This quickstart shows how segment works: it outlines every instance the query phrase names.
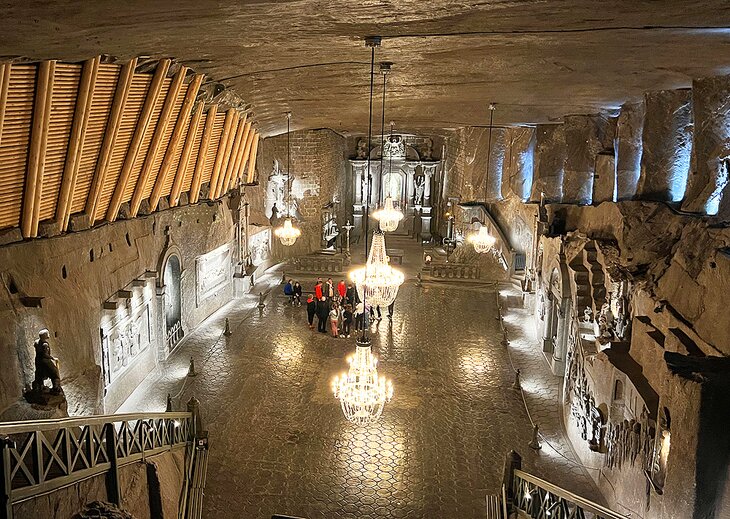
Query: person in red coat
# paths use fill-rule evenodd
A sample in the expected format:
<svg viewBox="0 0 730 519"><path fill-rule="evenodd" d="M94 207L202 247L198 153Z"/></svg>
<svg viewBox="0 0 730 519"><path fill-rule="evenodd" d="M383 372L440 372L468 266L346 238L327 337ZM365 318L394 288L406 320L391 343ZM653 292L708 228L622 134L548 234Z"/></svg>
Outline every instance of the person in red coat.
<svg viewBox="0 0 730 519"><path fill-rule="evenodd" d="M315 296L317 301L321 300L323 296L323 288L322 281L318 280L317 284L316 284L314 289L315 291Z"/></svg>
<svg viewBox="0 0 730 519"><path fill-rule="evenodd" d="M337 290L339 295L340 300L342 301L346 298L347 288L344 279L341 279L337 286Z"/></svg>

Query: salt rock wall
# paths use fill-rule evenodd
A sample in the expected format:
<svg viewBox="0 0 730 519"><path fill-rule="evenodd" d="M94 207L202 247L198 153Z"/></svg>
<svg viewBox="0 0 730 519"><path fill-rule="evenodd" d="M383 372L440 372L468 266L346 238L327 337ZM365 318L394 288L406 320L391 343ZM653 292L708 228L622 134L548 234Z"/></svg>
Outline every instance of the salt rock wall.
<svg viewBox="0 0 730 519"><path fill-rule="evenodd" d="M196 262L198 257L232 241L234 228L230 210L221 202L165 210L146 217L112 223L86 231L0 247L3 289L0 293L0 358L6 359L0 362L0 413L20 398L23 387L31 382L33 375L33 343L39 328L50 329L52 354L60 359L62 376L71 415L104 412L100 326L104 314L103 303L148 271L158 272L148 287L154 294L155 284L162 285L162 262L167 252L175 251L181 262L181 320L184 331L191 330L231 298L230 279L215 292L202 300L197 290ZM142 377L153 368L158 358L166 355L162 330L153 326L163 310L151 303L151 352L144 363L131 371ZM113 410L133 388L128 386L106 395L113 403L107 411ZM24 297L41 298L39 306L27 307L22 302Z"/></svg>
<svg viewBox="0 0 730 519"><path fill-rule="evenodd" d="M324 206L336 199L341 202L347 199L347 159L348 151L346 139L332 130L322 129L318 130L294 131L290 134L291 147L291 197L295 199L301 221L297 223L303 234L292 247L282 247L277 239L272 241L272 253L275 258L283 258L304 255L320 249L322 245L322 224L321 219ZM261 186L268 184L274 161L278 161L282 171L286 174L287 154L287 134L265 138L260 145L257 159ZM338 222L344 223L349 216L346 204L340 203L337 208L338 214ZM278 216L287 216L281 212Z"/></svg>
<svg viewBox="0 0 730 519"><path fill-rule="evenodd" d="M533 186L531 200L535 201L556 202L562 201L564 180L565 164L567 154L565 130L563 125L538 125L536 129L536 139Z"/></svg>

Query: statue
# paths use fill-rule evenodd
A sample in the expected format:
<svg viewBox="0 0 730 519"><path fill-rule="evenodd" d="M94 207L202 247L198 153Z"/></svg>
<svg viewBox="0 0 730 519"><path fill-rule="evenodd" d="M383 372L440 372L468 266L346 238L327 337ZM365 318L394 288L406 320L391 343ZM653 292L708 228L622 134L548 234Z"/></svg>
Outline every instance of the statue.
<svg viewBox="0 0 730 519"><path fill-rule="evenodd" d="M272 215L271 213L270 221L271 225L275 225L278 221L278 209L276 205L276 203L274 203L271 209Z"/></svg>
<svg viewBox="0 0 730 519"><path fill-rule="evenodd" d="M419 175L414 177L415 189L414 206L421 206L423 203L423 199L425 187L425 178L423 175Z"/></svg>
<svg viewBox="0 0 730 519"><path fill-rule="evenodd" d="M49 343L49 331L43 328L39 333L39 338L34 342L35 354L35 376L32 387L33 392L42 392L45 380L50 379L52 383L51 393L55 395L59 395L63 394L59 370L57 365L58 359L52 356Z"/></svg>
<svg viewBox="0 0 730 519"><path fill-rule="evenodd" d="M423 157L421 157L425 160L433 160L433 141L430 137L426 141L426 148L424 152L423 153Z"/></svg>
<svg viewBox="0 0 730 519"><path fill-rule="evenodd" d="M585 323L591 323L592 321L592 310L590 306L586 306L584 310L584 314L583 321Z"/></svg>
<svg viewBox="0 0 730 519"><path fill-rule="evenodd" d="M366 159L368 154L367 150L367 146L366 142L362 139L360 139L357 144L357 159Z"/></svg>

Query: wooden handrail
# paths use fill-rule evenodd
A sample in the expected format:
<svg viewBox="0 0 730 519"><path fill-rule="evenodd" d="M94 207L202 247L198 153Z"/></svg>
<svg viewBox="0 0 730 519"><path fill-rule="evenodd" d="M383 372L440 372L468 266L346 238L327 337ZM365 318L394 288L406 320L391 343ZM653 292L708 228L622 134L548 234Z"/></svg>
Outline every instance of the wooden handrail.
<svg viewBox="0 0 730 519"><path fill-rule="evenodd" d="M584 510L597 515L605 519L626 519L629 517L616 512L575 494L549 482L518 469L514 469L514 475L515 477L532 484L565 500L574 503L579 506Z"/></svg>
<svg viewBox="0 0 730 519"><path fill-rule="evenodd" d="M131 413L107 415L97 415L52 419L26 421L4 422L0 423L0 435L6 435L38 431L44 431L77 426L96 425L128 421L159 419L179 419L192 418L192 413L186 412L158 412L156 413Z"/></svg>

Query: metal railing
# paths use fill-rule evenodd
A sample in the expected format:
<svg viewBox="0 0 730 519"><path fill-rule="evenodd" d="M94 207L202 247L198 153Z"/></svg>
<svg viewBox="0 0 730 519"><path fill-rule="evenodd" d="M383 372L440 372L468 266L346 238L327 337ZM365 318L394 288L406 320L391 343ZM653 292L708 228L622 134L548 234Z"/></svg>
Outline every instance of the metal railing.
<svg viewBox="0 0 730 519"><path fill-rule="evenodd" d="M161 413L125 414L4 423L0 424L0 519L12 519L13 505L75 484L98 475L106 474L109 500L118 504L121 500L118 471L120 467L156 454L192 444L196 434L196 412L166 412Z"/></svg>
<svg viewBox="0 0 730 519"><path fill-rule="evenodd" d="M627 519L627 516L620 514L591 501L574 494L551 483L519 470L514 470L513 489L513 506L527 514L530 518L543 519Z"/></svg>

